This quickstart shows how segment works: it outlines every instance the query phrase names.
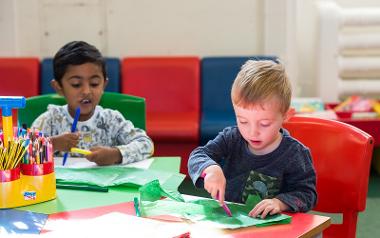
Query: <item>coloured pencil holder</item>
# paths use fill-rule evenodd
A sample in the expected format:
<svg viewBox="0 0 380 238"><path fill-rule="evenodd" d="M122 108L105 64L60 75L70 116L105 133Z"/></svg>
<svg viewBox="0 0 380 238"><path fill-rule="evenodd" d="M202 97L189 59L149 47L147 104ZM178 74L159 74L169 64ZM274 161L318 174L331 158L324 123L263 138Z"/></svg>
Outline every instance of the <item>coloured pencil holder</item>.
<svg viewBox="0 0 380 238"><path fill-rule="evenodd" d="M0 133L0 209L30 205L50 200L56 198L56 188L53 157L53 149L50 140L44 137L42 133L35 130L12 127L12 109L25 107L25 97L14 96L10 97L0 96L0 106L2 110L2 126L3 130Z"/></svg>
<svg viewBox="0 0 380 238"><path fill-rule="evenodd" d="M1 195L0 204L0 208L10 208L29 205L51 200L56 198L56 183L54 171L54 163L53 161L40 164L25 164L21 163L21 165L12 169L6 170L0 170L0 191Z"/></svg>

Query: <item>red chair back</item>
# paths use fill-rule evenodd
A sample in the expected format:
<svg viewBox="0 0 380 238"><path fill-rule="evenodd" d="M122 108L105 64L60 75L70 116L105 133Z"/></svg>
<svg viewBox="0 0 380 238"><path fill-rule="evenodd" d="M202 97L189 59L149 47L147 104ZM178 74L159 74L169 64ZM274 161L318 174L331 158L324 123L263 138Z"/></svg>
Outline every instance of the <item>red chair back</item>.
<svg viewBox="0 0 380 238"><path fill-rule="evenodd" d="M22 96L29 97L39 95L39 76L40 66L38 58L18 58L0 58L0 96ZM13 125L16 126L17 124L17 109L12 110L13 114ZM0 116L0 128L2 128L2 120Z"/></svg>
<svg viewBox="0 0 380 238"><path fill-rule="evenodd" d="M200 105L200 63L198 57L129 57L122 60L122 93L131 94L142 97L146 99L146 110L147 114L146 119L147 133L153 139L155 146L155 156L182 156L181 172L187 174L187 163L189 154L199 143Z"/></svg>
<svg viewBox="0 0 380 238"><path fill-rule="evenodd" d="M323 237L355 237L358 212L364 211L366 204L366 199L368 188L370 166L374 144L372 136L357 128L344 123L332 120L304 117L294 117L283 126L288 130L292 136L300 141L305 145L310 148L317 176L317 187L318 199L317 204L314 210L329 213L339 213L343 214L343 224L333 224L323 233Z"/></svg>
<svg viewBox="0 0 380 238"><path fill-rule="evenodd" d="M143 57L139 58L127 58L122 61L122 92L145 97L147 104L147 113L154 112L180 112L199 111L200 105L199 87L200 83L199 76L199 59L196 57Z"/></svg>
<svg viewBox="0 0 380 238"><path fill-rule="evenodd" d="M39 69L40 67L38 58L0 58L0 96L23 96L28 97L35 96L39 95Z"/></svg>

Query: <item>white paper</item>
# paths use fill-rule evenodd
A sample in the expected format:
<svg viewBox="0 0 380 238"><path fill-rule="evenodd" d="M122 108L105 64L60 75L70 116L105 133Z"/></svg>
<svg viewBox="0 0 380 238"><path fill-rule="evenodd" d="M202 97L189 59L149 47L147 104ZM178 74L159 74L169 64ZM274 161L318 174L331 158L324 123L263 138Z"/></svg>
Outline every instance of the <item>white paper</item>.
<svg viewBox="0 0 380 238"><path fill-rule="evenodd" d="M161 238L174 237L185 233L189 231L188 225L184 223L174 223L162 222L155 220L133 216L117 212L113 212L91 219L77 220L73 219L67 220L48 220L44 228L44 230L49 232L43 233L44 236L59 237L63 236L68 237L84 237L107 237L116 235L119 237L145 237L143 238L156 237Z"/></svg>

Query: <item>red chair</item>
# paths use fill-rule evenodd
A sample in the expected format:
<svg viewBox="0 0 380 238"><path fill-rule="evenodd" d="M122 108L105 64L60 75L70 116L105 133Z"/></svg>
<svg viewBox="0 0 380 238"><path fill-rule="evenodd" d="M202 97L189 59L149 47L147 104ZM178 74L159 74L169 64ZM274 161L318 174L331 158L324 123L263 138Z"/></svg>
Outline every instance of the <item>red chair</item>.
<svg viewBox="0 0 380 238"><path fill-rule="evenodd" d="M0 58L0 80L1 84L0 89L0 96L23 96L28 97L35 96L39 94L39 69L40 67L38 58Z"/></svg>
<svg viewBox="0 0 380 238"><path fill-rule="evenodd" d="M122 93L131 94L142 97L146 99L147 119L146 125L148 135L153 139L155 146L155 156L181 156L181 172L187 175L187 163L190 152L199 144L200 99L200 63L198 57L137 57L135 58L125 58L122 62L122 78L121 83Z"/></svg>
<svg viewBox="0 0 380 238"><path fill-rule="evenodd" d="M35 96L39 95L39 85L40 80L39 75L40 66L38 58L0 58L0 96L23 96L28 97ZM17 111L13 109L13 124L17 126ZM0 128L2 124L0 121Z"/></svg>
<svg viewBox="0 0 380 238"><path fill-rule="evenodd" d="M295 117L283 125L290 133L294 137L310 148L317 175L317 187L318 199L315 211L330 213L339 213L343 214L343 224L333 224L323 232L323 237L341 237L348 238L356 236L356 229L358 213L365 210L368 187L371 158L373 150L373 137L361 130L348 124L336 121L316 118L300 117Z"/></svg>

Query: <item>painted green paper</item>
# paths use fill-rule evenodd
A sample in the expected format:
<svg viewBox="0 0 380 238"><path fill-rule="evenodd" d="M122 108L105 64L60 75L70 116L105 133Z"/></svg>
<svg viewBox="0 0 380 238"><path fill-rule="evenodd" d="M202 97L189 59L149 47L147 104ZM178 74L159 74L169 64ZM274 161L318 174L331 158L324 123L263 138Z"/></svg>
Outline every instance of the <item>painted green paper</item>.
<svg viewBox="0 0 380 238"><path fill-rule="evenodd" d="M141 186L154 180L157 179L162 183L166 181L171 177L173 173L166 172L154 170L144 169L129 167L123 167L110 166L106 167L86 168L64 168L60 167L55 169L56 178L57 182L62 183L76 183L96 185L104 187L116 186L120 185L137 186Z"/></svg>
<svg viewBox="0 0 380 238"><path fill-rule="evenodd" d="M185 201L179 192L175 190L164 190L160 185L159 181L158 180L154 180L139 188L140 195L140 199L143 201L155 201L161 199L161 197L167 197L175 201L181 202L185 202Z"/></svg>
<svg viewBox="0 0 380 238"><path fill-rule="evenodd" d="M268 217L264 219L258 218L253 218L247 215L256 203L260 201L256 196L250 196L246 204L228 203L228 205L233 215L232 217L227 216L225 212L216 200L208 199L198 199L186 201L186 202L177 196L173 196L176 192L162 190L158 181L154 181L143 186L139 189L141 201L141 211L143 216L171 215L187 219L196 222L202 222L209 223L215 227L233 229L251 226L266 226L276 224L286 224L291 222L291 217L283 214L280 214ZM172 199L159 200L162 196L166 196ZM171 196L167 196L168 193Z"/></svg>

